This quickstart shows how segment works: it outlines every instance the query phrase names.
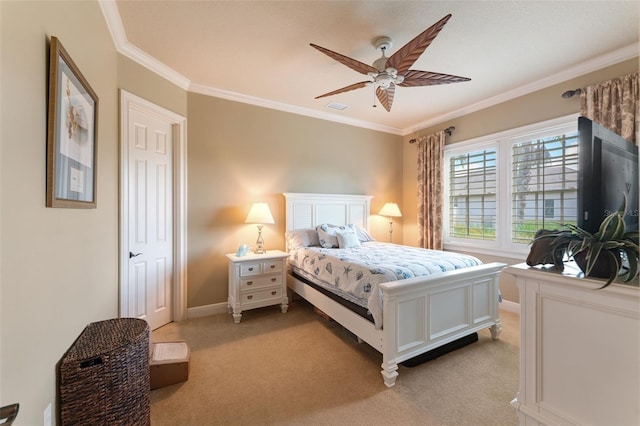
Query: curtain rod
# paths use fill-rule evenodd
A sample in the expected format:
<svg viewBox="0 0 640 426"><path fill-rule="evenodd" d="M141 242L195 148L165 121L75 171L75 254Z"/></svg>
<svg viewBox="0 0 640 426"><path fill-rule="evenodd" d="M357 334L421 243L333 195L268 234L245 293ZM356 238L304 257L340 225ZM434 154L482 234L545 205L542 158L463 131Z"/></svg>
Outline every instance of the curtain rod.
<svg viewBox="0 0 640 426"><path fill-rule="evenodd" d="M582 89L578 88L579 89L569 90L564 92L561 96L563 98L568 99L576 95L580 95L582 93Z"/></svg>
<svg viewBox="0 0 640 426"><path fill-rule="evenodd" d="M455 130L455 127L453 126L451 126L447 128L443 131L450 137ZM417 139L414 138L409 141L410 144L413 144L417 142Z"/></svg>

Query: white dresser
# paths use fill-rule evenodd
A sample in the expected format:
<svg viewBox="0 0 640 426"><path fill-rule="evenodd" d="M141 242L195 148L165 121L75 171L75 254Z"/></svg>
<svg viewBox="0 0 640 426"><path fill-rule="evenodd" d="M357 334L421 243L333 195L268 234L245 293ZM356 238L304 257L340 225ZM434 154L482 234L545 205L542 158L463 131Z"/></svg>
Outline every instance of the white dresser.
<svg viewBox="0 0 640 426"><path fill-rule="evenodd" d="M609 425L613 426L640 425L640 289L635 281L635 286L615 284L600 290L605 281L578 278L576 265L566 267L563 273L552 270L539 270L520 264L505 268L503 272L515 276L520 292L520 362L519 393L512 402L517 411L520 425Z"/></svg>
<svg viewBox="0 0 640 426"><path fill-rule="evenodd" d="M258 254L250 253L241 257L231 254L226 255L229 264L228 281L228 307L233 316L235 323L239 323L242 316L242 311L267 306L280 304L282 313L286 313L288 308L288 301L286 289L286 260L289 255L281 250L269 250L264 254Z"/></svg>

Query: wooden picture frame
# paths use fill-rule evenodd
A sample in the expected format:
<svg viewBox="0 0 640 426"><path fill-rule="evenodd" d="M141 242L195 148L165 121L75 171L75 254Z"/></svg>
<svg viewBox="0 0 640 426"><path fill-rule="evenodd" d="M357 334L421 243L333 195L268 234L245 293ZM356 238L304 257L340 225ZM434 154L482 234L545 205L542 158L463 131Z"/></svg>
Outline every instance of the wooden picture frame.
<svg viewBox="0 0 640 426"><path fill-rule="evenodd" d="M52 36L50 48L47 147L47 165L46 206L68 208L97 208L97 146L98 124L98 98L68 53L57 38Z"/></svg>

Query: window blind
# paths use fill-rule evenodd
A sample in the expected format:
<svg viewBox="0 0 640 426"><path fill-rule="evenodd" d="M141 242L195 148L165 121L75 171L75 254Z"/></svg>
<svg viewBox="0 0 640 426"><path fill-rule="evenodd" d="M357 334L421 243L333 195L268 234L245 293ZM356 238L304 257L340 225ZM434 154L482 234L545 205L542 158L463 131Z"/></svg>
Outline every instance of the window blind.
<svg viewBox="0 0 640 426"><path fill-rule="evenodd" d="M479 240L496 240L496 226L497 152L495 148L489 149L471 152L451 157L449 164L450 181L449 204L449 236L457 238L469 238Z"/></svg>
<svg viewBox="0 0 640 426"><path fill-rule="evenodd" d="M511 200L512 232L512 243L530 243L537 229L557 229L563 224L570 223L575 224L577 215L578 143L578 133L567 134L512 144L512 196Z"/></svg>

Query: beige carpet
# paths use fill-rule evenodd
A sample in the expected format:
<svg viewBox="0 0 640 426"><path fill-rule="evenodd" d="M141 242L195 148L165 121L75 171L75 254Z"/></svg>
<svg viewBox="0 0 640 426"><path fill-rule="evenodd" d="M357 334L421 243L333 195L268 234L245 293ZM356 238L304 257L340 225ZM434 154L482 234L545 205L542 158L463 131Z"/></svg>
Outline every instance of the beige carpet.
<svg viewBox="0 0 640 426"><path fill-rule="evenodd" d="M352 335L336 323L320 318L304 300L296 300L285 315L275 306L244 312L241 324L234 324L230 315L217 315L170 324L153 332L152 341L186 340L192 349L189 381L152 391L151 425L457 425L517 425L515 409L509 403L517 393L519 329L519 316L501 311L503 330L500 341L492 341L488 330L480 331L478 342L413 368L400 367L396 387L385 388L380 374L381 354L365 344L358 344Z"/></svg>

